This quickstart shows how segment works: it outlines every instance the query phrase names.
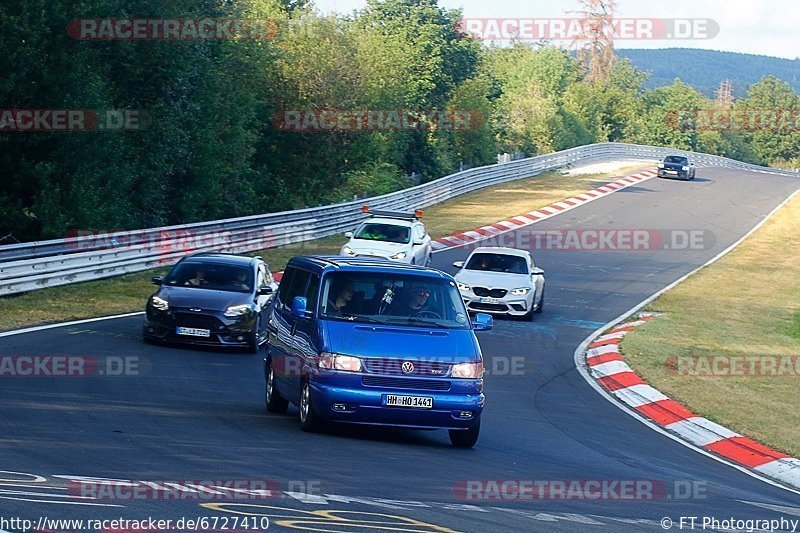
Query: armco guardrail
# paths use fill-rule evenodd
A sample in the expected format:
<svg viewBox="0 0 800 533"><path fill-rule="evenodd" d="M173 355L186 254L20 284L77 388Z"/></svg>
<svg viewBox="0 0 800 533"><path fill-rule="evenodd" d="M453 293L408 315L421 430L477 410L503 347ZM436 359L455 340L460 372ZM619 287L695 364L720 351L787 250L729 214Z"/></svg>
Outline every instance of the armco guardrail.
<svg viewBox="0 0 800 533"><path fill-rule="evenodd" d="M190 251L210 251L245 252L315 239L351 229L365 216L358 210L364 200L314 208L191 224L28 243L0 246L0 296L139 271L172 264ZM409 210L426 207L488 186L535 175L572 164L624 159L654 161L675 153L690 155L695 163L767 173L798 176L796 173L752 165L713 155L689 153L674 149L615 143L600 143L502 164L470 169L401 191L368 199L369 206L378 209Z"/></svg>

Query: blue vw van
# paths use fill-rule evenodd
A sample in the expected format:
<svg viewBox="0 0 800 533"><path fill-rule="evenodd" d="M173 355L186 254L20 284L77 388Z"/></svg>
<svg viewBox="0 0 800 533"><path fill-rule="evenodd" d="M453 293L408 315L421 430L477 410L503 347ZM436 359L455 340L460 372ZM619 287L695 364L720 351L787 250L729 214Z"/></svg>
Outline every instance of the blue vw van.
<svg viewBox="0 0 800 533"><path fill-rule="evenodd" d="M448 274L429 268L401 264L380 259L319 256L292 258L284 272L269 321L265 370L267 411L274 413L285 413L290 402L299 407L301 428L307 431L316 431L324 421L382 425L423 429L447 429L454 447L472 447L477 442L484 403L482 354L474 332L493 328L491 315L479 314L471 322L454 279Z"/></svg>

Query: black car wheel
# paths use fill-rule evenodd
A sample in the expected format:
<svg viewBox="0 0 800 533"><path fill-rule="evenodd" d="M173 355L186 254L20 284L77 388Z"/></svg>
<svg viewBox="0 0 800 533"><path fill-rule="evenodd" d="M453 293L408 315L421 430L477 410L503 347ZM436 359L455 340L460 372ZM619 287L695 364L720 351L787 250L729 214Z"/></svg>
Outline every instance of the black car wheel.
<svg viewBox="0 0 800 533"><path fill-rule="evenodd" d="M268 369L266 379L265 394L266 408L268 412L282 414L287 413L289 402L280 395L275 386L274 379L274 372L271 358L268 361Z"/></svg>
<svg viewBox="0 0 800 533"><path fill-rule="evenodd" d="M305 381L303 385L300 401L300 414L301 430L308 432L315 432L320 430L322 425L322 420L316 412L313 406L311 395L311 389L308 381Z"/></svg>
<svg viewBox="0 0 800 533"><path fill-rule="evenodd" d="M249 336L248 339L247 351L250 353L258 353L260 345L260 340L259 335L260 327L261 323L260 318L258 318L252 332Z"/></svg>
<svg viewBox="0 0 800 533"><path fill-rule="evenodd" d="M453 446L459 448L471 448L475 446L479 437L480 431L480 418L478 418L471 428L464 430L449 430L449 437Z"/></svg>

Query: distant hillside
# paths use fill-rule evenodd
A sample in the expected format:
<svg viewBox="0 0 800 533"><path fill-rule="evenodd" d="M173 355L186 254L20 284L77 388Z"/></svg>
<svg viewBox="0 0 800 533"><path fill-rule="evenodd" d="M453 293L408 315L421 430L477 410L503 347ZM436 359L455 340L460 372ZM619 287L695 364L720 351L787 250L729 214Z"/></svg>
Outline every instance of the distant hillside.
<svg viewBox="0 0 800 533"><path fill-rule="evenodd" d="M671 84L677 77L711 98L723 79L732 79L735 97L744 97L749 86L767 75L773 75L790 84L800 93L800 59L791 60L765 56L706 50L673 48L657 50L633 49L617 49L618 56L629 58L634 66L642 70L652 71L652 75L646 84L647 88Z"/></svg>

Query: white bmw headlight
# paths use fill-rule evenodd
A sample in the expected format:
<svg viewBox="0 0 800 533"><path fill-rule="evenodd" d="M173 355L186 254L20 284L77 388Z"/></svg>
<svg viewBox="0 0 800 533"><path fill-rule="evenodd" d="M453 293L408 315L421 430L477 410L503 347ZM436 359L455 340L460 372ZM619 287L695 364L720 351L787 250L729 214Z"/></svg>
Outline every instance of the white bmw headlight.
<svg viewBox="0 0 800 533"><path fill-rule="evenodd" d="M169 309L168 301L164 299L157 296L153 296L151 300L152 306L156 309L160 311L165 311Z"/></svg>
<svg viewBox="0 0 800 533"><path fill-rule="evenodd" d="M342 255L356 255L356 253L353 249L346 245L342 247L341 252Z"/></svg>
<svg viewBox="0 0 800 533"><path fill-rule="evenodd" d="M457 282L457 286L460 291L465 292L470 290L470 287L467 285L463 283Z"/></svg>
<svg viewBox="0 0 800 533"><path fill-rule="evenodd" d="M516 296L520 296L525 295L529 293L531 289L529 288L517 288L510 291L511 295Z"/></svg>
<svg viewBox="0 0 800 533"><path fill-rule="evenodd" d="M251 307L246 304L239 305L228 307L224 314L224 315L231 318L236 317L247 314L251 311Z"/></svg>
<svg viewBox="0 0 800 533"><path fill-rule="evenodd" d="M403 259L407 256L407 252L399 252L390 256L390 259L395 260L399 260Z"/></svg>

